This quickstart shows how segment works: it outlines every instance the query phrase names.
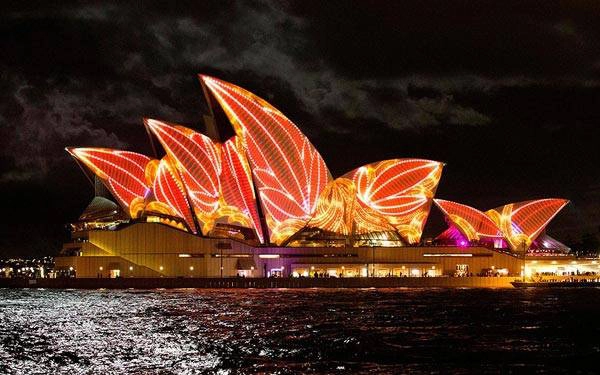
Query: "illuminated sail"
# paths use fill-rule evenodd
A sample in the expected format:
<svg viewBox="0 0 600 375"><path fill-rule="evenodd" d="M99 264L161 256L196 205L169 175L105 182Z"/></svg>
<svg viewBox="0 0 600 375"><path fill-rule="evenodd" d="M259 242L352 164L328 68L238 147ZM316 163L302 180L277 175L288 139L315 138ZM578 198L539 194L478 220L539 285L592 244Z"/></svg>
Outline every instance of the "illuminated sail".
<svg viewBox="0 0 600 375"><path fill-rule="evenodd" d="M328 184L318 202L316 211L308 226L344 235L378 232L397 232L408 243L415 243L419 241L440 176L443 165L438 162L419 159L392 159L367 165L350 172Z"/></svg>
<svg viewBox="0 0 600 375"><path fill-rule="evenodd" d="M208 76L200 77L224 110L241 140L246 151L265 214L271 242L279 244L304 226L315 211L318 198L331 177L323 160L315 148L296 126L279 111L264 100L237 86Z"/></svg>
<svg viewBox="0 0 600 375"><path fill-rule="evenodd" d="M418 243L430 209L433 197L441 176L443 164L439 162L420 159L393 159L370 164L359 168L343 176L352 180L356 188L357 198L369 208L386 218L393 228L409 243Z"/></svg>
<svg viewBox="0 0 600 375"><path fill-rule="evenodd" d="M179 172L191 201L192 207L197 219L201 226L202 233L206 235L212 229L219 205L220 190L219 177L221 173L221 164L220 151L210 138L187 128L147 118L145 122L149 129L156 135Z"/></svg>
<svg viewBox="0 0 600 375"><path fill-rule="evenodd" d="M225 142L222 148L222 173L220 177L222 192L223 203L220 209L220 215L229 217L230 221L236 222L246 227L254 229L260 242L264 243L264 236L261 228L259 215L257 210L254 189L252 184L250 168L246 159L239 147L237 137L233 138Z"/></svg>
<svg viewBox="0 0 600 375"><path fill-rule="evenodd" d="M254 230L260 242L264 241L256 206L255 197L248 165L244 153L240 151L236 136L223 144L218 143L203 135L185 127L160 121L147 119L146 123L148 127L157 137L178 169L189 197L197 219L201 226L203 235L210 235L219 219L226 218L227 222L250 228Z"/></svg>
<svg viewBox="0 0 600 375"><path fill-rule="evenodd" d="M150 211L154 210L172 216L183 219L191 230L195 233L195 226L190 209L190 206L185 193L184 188L178 176L176 171L170 164L165 157L159 162L153 184L153 191L156 201L165 205L166 209L162 207L158 208L154 201L147 204L146 209Z"/></svg>
<svg viewBox="0 0 600 375"><path fill-rule="evenodd" d="M502 231L505 238L513 251L519 249L523 251L529 248L531 244L545 228L548 224L556 215L568 202L568 200L562 199L541 199L508 204L485 212Z"/></svg>
<svg viewBox="0 0 600 375"><path fill-rule="evenodd" d="M435 199L434 201L443 212L450 222L470 241L477 241L483 238L501 238L502 234L499 228L492 219L482 212L472 207L447 200Z"/></svg>
<svg viewBox="0 0 600 375"><path fill-rule="evenodd" d="M119 203L126 213L131 213L130 207L136 198L143 200L150 187L146 180L145 173L146 166L151 159L144 155L132 152L102 148L67 148L68 152L85 165L102 181Z"/></svg>

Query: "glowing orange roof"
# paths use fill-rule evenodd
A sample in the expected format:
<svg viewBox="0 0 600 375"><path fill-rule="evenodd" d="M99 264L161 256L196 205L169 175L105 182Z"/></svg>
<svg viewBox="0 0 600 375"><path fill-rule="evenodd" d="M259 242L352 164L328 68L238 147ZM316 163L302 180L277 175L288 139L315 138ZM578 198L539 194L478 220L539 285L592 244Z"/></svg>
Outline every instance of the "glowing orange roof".
<svg viewBox="0 0 600 375"><path fill-rule="evenodd" d="M306 224L314 212L319 197L331 177L327 168L319 153L297 127L278 110L267 102L246 90L232 84L207 76L199 76L212 93L226 113L243 145L249 161L265 215L271 242L280 244Z"/></svg>
<svg viewBox="0 0 600 375"><path fill-rule="evenodd" d="M494 238L502 237L501 231L491 218L484 213L472 207L447 200L435 199L434 201L447 217L461 232L469 241L479 240L483 237Z"/></svg>
<svg viewBox="0 0 600 375"><path fill-rule="evenodd" d="M190 206L185 193L182 182L180 181L176 171L170 164L167 158L163 158L159 163L156 171L156 175L153 184L153 190L154 196L158 202L165 204L167 208L166 212L160 209L157 211L176 217L184 219L188 226L195 233L195 225L190 210ZM149 204L146 208L151 210L153 206Z"/></svg>
<svg viewBox="0 0 600 375"><path fill-rule="evenodd" d="M415 243L419 242L435 190L440 179L443 163L420 159L393 159L366 165L350 172L328 184L318 203L316 213L309 223L309 226L341 234L378 232L383 231L396 231L408 243Z"/></svg>
<svg viewBox="0 0 600 375"><path fill-rule="evenodd" d="M260 242L264 244L264 235L260 224L260 220L256 205L256 201L254 189L252 184L250 168L243 152L240 149L238 137L233 137L224 143L222 149L222 172L220 179L222 190L222 196L227 208L221 206L221 212L222 216L228 216L231 221L240 223L243 226L254 229Z"/></svg>
<svg viewBox="0 0 600 375"><path fill-rule="evenodd" d="M233 224L253 229L259 241L281 244L305 227L318 228L328 232L349 236L381 232L392 235L396 242L419 243L442 172L443 163L420 159L392 159L365 165L333 180L320 154L296 126L279 111L261 98L235 85L207 76L199 77L226 113L237 135L222 144L185 127L147 118L144 123L158 139L168 154L159 161L132 152L99 148L67 148L68 152L85 165L102 180L126 212L135 218L146 212L160 213L166 216L156 215L163 222L206 235L223 233L216 225ZM435 200L454 227L470 240L504 237L513 250L529 246L567 202L563 199L544 199L506 205L484 213L472 207L444 200ZM261 227L255 186L265 217L268 233Z"/></svg>
<svg viewBox="0 0 600 375"><path fill-rule="evenodd" d="M394 159L370 164L344 175L355 183L357 198L368 207L384 217L409 244L418 243L420 239L443 168L443 163L421 159Z"/></svg>
<svg viewBox="0 0 600 375"><path fill-rule="evenodd" d="M255 198L249 168L244 153L239 151L235 136L222 145L199 133L185 127L156 120L148 119L144 121L148 127L157 137L180 172L183 182L191 201L194 212L204 235L209 235L215 224L220 219L226 217L229 223L237 223L242 226L254 229L260 242L263 242L263 235L255 203Z"/></svg>
<svg viewBox="0 0 600 375"><path fill-rule="evenodd" d="M144 155L132 152L102 148L67 148L67 151L78 160L88 167L94 174L98 176L111 192L125 211L129 213L130 205L135 198L139 198L143 199L149 188L148 184L145 177L145 167L151 159Z"/></svg>
<svg viewBox="0 0 600 375"><path fill-rule="evenodd" d="M179 171L191 201L193 209L201 227L202 233L206 235L213 228L215 212L218 210L220 192L219 177L221 170L220 153L218 148L210 138L186 128L160 121L149 119L144 122L161 143Z"/></svg>
<svg viewBox="0 0 600 375"><path fill-rule="evenodd" d="M506 239L513 250L521 249L526 250L537 237L545 228L551 220L568 202L568 200L562 199L541 199L508 204L485 212L502 231Z"/></svg>

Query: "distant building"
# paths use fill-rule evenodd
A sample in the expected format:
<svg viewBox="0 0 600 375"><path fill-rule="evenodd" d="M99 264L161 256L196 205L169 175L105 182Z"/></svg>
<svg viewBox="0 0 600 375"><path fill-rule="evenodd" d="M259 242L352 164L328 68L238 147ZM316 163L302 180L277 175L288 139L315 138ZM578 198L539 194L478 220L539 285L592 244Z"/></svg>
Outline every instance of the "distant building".
<svg viewBox="0 0 600 375"><path fill-rule="evenodd" d="M60 273L82 277L193 277L242 275L248 277L281 276L424 276L490 274L521 275L525 268L525 256L543 255L561 260L571 259L565 246L545 235L547 223L569 202L563 199L547 199L511 204L485 212L450 201L434 200L447 217L450 228L431 243L422 244L421 237L443 169L443 163L420 159L391 159L365 165L333 180L322 157L304 134L278 110L264 100L237 86L208 76L199 76L211 113L205 120L210 137L178 125L151 119L144 120L148 132L156 138L166 153L159 159L128 151L98 148L66 148L96 184L96 196L72 228L73 242L66 243L55 265ZM234 131L218 127L228 121Z"/></svg>

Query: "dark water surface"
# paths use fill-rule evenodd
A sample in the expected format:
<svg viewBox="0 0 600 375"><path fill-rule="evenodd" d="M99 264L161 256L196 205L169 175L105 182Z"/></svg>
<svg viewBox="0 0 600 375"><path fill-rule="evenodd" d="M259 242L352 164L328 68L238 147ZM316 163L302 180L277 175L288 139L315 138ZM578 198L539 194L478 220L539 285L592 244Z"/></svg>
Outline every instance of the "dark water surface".
<svg viewBox="0 0 600 375"><path fill-rule="evenodd" d="M356 290L182 290L137 291L18 290L0 289L0 373L16 374L53 373L295 373L518 372L561 372L568 370L594 374L600 367L600 290L430 289Z"/></svg>

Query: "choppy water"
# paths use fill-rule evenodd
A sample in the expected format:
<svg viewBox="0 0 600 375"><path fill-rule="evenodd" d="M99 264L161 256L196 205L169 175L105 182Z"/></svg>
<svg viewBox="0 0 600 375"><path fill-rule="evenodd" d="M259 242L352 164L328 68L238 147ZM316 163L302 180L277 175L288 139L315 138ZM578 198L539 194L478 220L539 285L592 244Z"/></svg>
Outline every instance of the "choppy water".
<svg viewBox="0 0 600 375"><path fill-rule="evenodd" d="M51 373L315 373L492 372L566 371L596 372L600 365L600 290L511 290L445 289L358 290L186 290L136 291L16 290L0 289L0 373L16 374Z"/></svg>

